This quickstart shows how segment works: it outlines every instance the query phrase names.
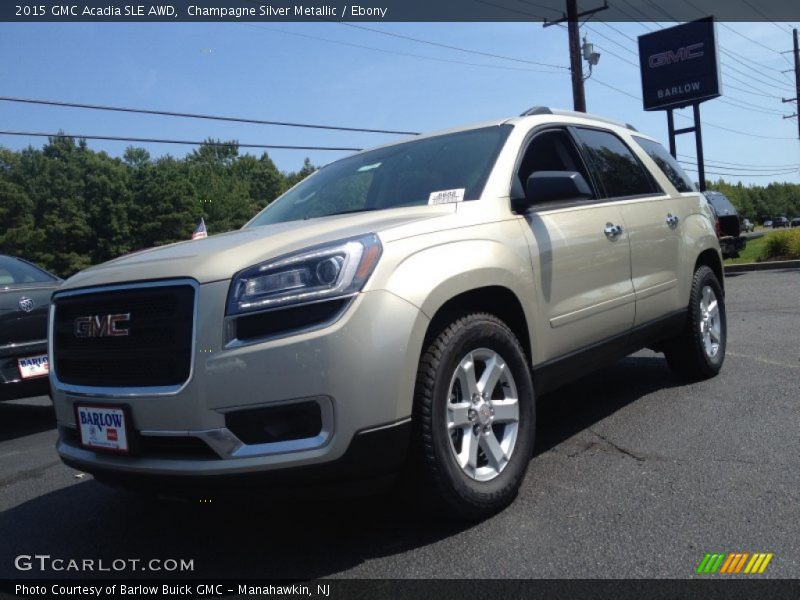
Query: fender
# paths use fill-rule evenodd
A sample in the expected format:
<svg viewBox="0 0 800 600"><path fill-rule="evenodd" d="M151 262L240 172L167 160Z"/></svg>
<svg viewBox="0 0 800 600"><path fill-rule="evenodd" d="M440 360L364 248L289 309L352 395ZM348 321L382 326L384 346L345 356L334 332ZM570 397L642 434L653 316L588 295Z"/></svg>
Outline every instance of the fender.
<svg viewBox="0 0 800 600"><path fill-rule="evenodd" d="M694 267L699 256L707 250L713 250L717 255L721 265L723 261L718 239L712 221L707 215L699 213L692 213L687 216L682 225L683 240L681 244L681 251L680 264L683 271L679 275L680 296L688 304ZM724 288L724 280L720 282Z"/></svg>
<svg viewBox="0 0 800 600"><path fill-rule="evenodd" d="M458 295L480 288L495 286L507 288L516 296L522 306L529 329L529 338L533 338L530 325L536 322L535 307L533 300L536 296L528 247L518 233L516 223L512 222L508 232L517 232L517 236L503 241L479 238L453 241L421 248L397 264L385 281L385 289L417 306L428 318L432 318L445 303ZM528 339L534 352L533 339Z"/></svg>

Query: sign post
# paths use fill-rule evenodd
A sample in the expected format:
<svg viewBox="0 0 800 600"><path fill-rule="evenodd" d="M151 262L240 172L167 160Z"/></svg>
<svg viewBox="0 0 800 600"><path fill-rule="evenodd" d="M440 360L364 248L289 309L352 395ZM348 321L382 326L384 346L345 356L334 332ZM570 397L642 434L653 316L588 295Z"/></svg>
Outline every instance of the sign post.
<svg viewBox="0 0 800 600"><path fill-rule="evenodd" d="M715 25L712 16L643 35L638 37L644 111L667 110L670 153L677 158L675 136L686 133L695 133L700 190L705 192L705 180L700 113L700 102L721 96L721 90ZM673 109L686 107L693 106L694 126L675 130Z"/></svg>

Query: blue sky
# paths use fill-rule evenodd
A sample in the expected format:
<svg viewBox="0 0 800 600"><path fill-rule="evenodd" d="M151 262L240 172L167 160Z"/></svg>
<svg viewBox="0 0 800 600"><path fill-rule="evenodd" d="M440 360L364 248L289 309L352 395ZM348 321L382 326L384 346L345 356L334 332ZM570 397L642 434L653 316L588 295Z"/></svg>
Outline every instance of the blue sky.
<svg viewBox="0 0 800 600"><path fill-rule="evenodd" d="M567 40L564 28L518 23L378 23L365 26L379 30L517 59L508 60L452 50L335 23L206 23L134 24L119 23L33 24L0 24L0 95L359 127L427 131L475 121L512 116L534 105L572 108L570 80L566 70L535 66L528 61L567 66ZM795 111L795 104L782 104L779 97L792 97L793 78L778 71L792 67L777 51L792 48L789 25L769 23L737 23L717 27L721 46L756 63L724 54L723 99L702 104L702 119L708 123L744 132L736 133L708 125L704 129L706 161L736 169L731 163L747 165L752 174L782 172L800 164L797 122L780 117ZM0 129L200 140L211 137L250 143L369 147L399 138L388 135L321 131L0 103ZM600 83L640 96L635 38L658 24L592 23L582 29L603 55L586 87L588 111L629 122L667 143L665 113L644 113L640 101ZM348 153L274 150L268 152L281 170L297 170L306 156L321 165ZM798 171L766 177L728 175L725 179L762 184L774 180L800 182ZM182 157L191 147L141 143L156 157L168 153ZM42 145L43 139L0 136L0 144L14 149ZM128 143L89 141L90 146L119 157ZM679 137L678 153L695 156L693 136ZM742 107L742 101L761 108L761 113ZM688 126L689 120L677 119L677 127Z"/></svg>

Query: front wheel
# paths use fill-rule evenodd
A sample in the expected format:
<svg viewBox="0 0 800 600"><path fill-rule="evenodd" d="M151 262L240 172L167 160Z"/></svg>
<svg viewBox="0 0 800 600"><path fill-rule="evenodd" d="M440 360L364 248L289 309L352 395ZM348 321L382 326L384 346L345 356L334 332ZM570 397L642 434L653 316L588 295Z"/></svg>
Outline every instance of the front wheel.
<svg viewBox="0 0 800 600"><path fill-rule="evenodd" d="M706 379L715 376L721 368L725 357L727 329L724 297L721 285L713 271L708 266L701 266L696 271L693 278L685 329L680 335L669 342L665 348L665 355L669 365L678 375L691 380Z"/></svg>
<svg viewBox="0 0 800 600"><path fill-rule="evenodd" d="M514 499L523 479L533 449L535 422L533 385L526 355L517 339L507 325L491 314L477 313L457 318L439 333L424 352L419 365L415 394L412 474L419 499L428 506L460 519L480 519L499 511Z"/></svg>

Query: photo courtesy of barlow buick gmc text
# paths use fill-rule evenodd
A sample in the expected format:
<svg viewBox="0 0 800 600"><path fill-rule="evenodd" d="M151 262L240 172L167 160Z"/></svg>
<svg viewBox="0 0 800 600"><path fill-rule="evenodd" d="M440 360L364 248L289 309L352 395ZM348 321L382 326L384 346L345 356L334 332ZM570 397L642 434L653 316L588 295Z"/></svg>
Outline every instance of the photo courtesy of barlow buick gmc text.
<svg viewBox="0 0 800 600"><path fill-rule="evenodd" d="M0 331L0 598L326 599L375 598L796 598L800 590L800 225L800 4L786 0L675 0L399 1L355 5L237 0L138 5L93 0L72 4L0 5Z"/></svg>

